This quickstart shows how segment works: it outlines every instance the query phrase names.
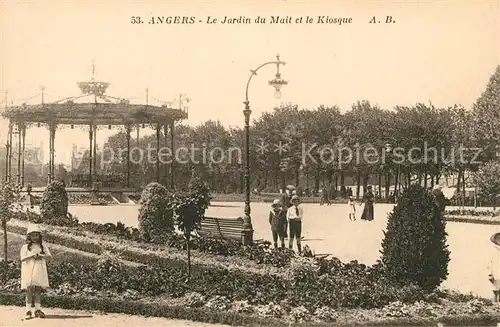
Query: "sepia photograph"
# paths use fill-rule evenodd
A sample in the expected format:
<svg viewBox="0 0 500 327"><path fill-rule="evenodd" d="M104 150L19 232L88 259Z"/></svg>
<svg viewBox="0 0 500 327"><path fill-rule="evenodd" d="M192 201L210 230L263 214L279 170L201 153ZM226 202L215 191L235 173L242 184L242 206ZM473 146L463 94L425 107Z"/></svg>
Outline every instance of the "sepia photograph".
<svg viewBox="0 0 500 327"><path fill-rule="evenodd" d="M500 326L500 0L365 0L261 0L143 0L44 0L33 1L1 0L0 13L0 327L104 327L345 326Z"/></svg>

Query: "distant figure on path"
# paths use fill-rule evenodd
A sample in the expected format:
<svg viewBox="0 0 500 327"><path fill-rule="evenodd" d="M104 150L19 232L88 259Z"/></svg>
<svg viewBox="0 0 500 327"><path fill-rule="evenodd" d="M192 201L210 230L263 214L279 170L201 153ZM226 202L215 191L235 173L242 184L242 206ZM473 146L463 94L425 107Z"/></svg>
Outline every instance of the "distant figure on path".
<svg viewBox="0 0 500 327"><path fill-rule="evenodd" d="M325 204L325 202L328 205L332 204L330 202L328 191L326 187L323 187L321 191L322 194L320 204L321 205Z"/></svg>
<svg viewBox="0 0 500 327"><path fill-rule="evenodd" d="M446 205L446 199L442 191L442 187L438 184L433 187L432 193L434 197L434 199L440 210L444 212Z"/></svg>
<svg viewBox="0 0 500 327"><path fill-rule="evenodd" d="M21 264L21 289L26 291L26 314L30 319L32 316L32 304L34 299L35 305L35 317L44 318L46 317L41 308L41 294L43 289L47 289L49 285L48 275L46 261L51 255L47 245L43 244L41 232L39 225L30 225L27 230L27 244L23 245L20 252Z"/></svg>
<svg viewBox="0 0 500 327"><path fill-rule="evenodd" d="M280 201L277 199L273 201L270 213L269 214L269 222L271 226L272 237L273 237L274 248L277 248L278 237L280 240L281 248L285 248L285 240L287 221L286 215L287 213L282 207Z"/></svg>
<svg viewBox="0 0 500 327"><path fill-rule="evenodd" d="M356 219L355 214L356 216L356 211L354 198L351 195L348 200L349 216L349 220L355 221Z"/></svg>
<svg viewBox="0 0 500 327"><path fill-rule="evenodd" d="M368 185L366 194L364 194L363 199L365 204L363 212L361 218L363 220L372 221L374 218L374 195L372 191L372 187Z"/></svg>
<svg viewBox="0 0 500 327"><path fill-rule="evenodd" d="M292 207L288 208L287 214L287 218L290 231L289 238L289 248L292 249L293 247L293 241L296 237L297 246L299 254L301 253L301 237L302 227L303 209L299 206L300 200L298 196L294 195L291 200L292 204Z"/></svg>
<svg viewBox="0 0 500 327"><path fill-rule="evenodd" d="M496 233L489 238L493 244L492 253L489 269L490 270L489 279L493 287L494 301L498 304L500 304L500 233Z"/></svg>

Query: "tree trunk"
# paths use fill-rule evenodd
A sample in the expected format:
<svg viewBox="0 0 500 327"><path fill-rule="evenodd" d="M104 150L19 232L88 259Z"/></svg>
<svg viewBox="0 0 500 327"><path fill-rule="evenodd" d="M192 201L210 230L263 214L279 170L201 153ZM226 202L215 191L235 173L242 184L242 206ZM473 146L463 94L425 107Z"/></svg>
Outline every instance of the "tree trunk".
<svg viewBox="0 0 500 327"><path fill-rule="evenodd" d="M6 221L2 221L2 225L4 236L4 262L7 267L8 257L8 240L7 229L7 225Z"/></svg>
<svg viewBox="0 0 500 327"><path fill-rule="evenodd" d="M345 188L345 175L343 170L341 170L340 175L340 182L342 188L344 186Z"/></svg>
<svg viewBox="0 0 500 327"><path fill-rule="evenodd" d="M314 189L314 193L315 195L318 191L320 186L320 175L319 168L316 172L315 178Z"/></svg>
<svg viewBox="0 0 500 327"><path fill-rule="evenodd" d="M431 183L430 187L433 188L435 184L434 181L434 176L433 175L429 176L431 177L430 182Z"/></svg>
<svg viewBox="0 0 500 327"><path fill-rule="evenodd" d="M382 172L379 172L378 177L378 183L379 197L382 198L382 192L381 188L382 184Z"/></svg>
<svg viewBox="0 0 500 327"><path fill-rule="evenodd" d="M338 190L338 181L339 177L338 179L338 174L335 174L335 192L339 191Z"/></svg>
<svg viewBox="0 0 500 327"><path fill-rule="evenodd" d="M427 172L424 172L424 188L427 189L427 185L428 185L427 179L428 175Z"/></svg>
<svg viewBox="0 0 500 327"><path fill-rule="evenodd" d="M189 282L191 274L191 268L190 251L190 237L191 233L189 233L186 237L186 247L187 251L188 267L188 273L187 282Z"/></svg>
<svg viewBox="0 0 500 327"><path fill-rule="evenodd" d="M460 195L461 191L461 185L462 179L461 177L462 173L462 169L460 168L458 172L457 182L456 187L457 199L456 197L457 205L460 206L461 206L461 202L462 198Z"/></svg>
<svg viewBox="0 0 500 327"><path fill-rule="evenodd" d="M399 190L400 176L399 177L400 173L399 166L396 170L395 176L394 187L394 195ZM389 171L389 175L390 177L390 173ZM390 182L389 185L390 187Z"/></svg>
<svg viewBox="0 0 500 327"><path fill-rule="evenodd" d="M356 190L356 199L359 199L360 197L361 178L361 173L359 170L357 173L357 181L356 185L357 183Z"/></svg>
<svg viewBox="0 0 500 327"><path fill-rule="evenodd" d="M296 169L295 184L296 187L299 187L300 171L299 169Z"/></svg>
<svg viewBox="0 0 500 327"><path fill-rule="evenodd" d="M462 175L462 200L463 198L462 202L464 207L466 205L465 201L466 203L466 194L465 190L466 186L465 179L465 170L464 173Z"/></svg>
<svg viewBox="0 0 500 327"><path fill-rule="evenodd" d="M391 179L391 175L390 171L386 173L385 190L385 198L388 199L390 194ZM396 186L395 189L396 191Z"/></svg>

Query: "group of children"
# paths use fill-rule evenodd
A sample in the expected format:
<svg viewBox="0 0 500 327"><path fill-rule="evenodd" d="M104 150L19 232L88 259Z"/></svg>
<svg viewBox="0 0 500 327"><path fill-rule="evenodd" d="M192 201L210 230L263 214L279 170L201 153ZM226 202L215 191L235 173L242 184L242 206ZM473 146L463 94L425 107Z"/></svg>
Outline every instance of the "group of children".
<svg viewBox="0 0 500 327"><path fill-rule="evenodd" d="M284 208L281 202L277 199L273 201L271 210L269 214L269 221L273 238L274 246L276 249L278 246L278 238L280 241L282 249L285 247L285 240L288 236L289 242L289 248L292 249L294 239L296 239L297 248L299 253L303 252L301 246L303 209L300 205L300 198L296 195L291 196L290 207Z"/></svg>

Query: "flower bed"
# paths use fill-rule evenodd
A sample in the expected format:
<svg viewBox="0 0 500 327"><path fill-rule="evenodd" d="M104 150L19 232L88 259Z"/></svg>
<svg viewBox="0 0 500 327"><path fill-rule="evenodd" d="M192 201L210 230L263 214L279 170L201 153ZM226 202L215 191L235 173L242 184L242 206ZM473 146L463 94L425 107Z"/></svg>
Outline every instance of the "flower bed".
<svg viewBox="0 0 500 327"><path fill-rule="evenodd" d="M184 251L155 244L142 243L131 241L120 240L115 237L107 235L98 235L88 231L82 231L77 229L44 225L44 239L49 242L61 245L90 253L99 254L106 250L119 255L125 260L132 261L148 265L159 265L172 264L172 262L178 262L183 267L186 254ZM222 267L232 270L244 270L259 274L280 274L282 270L269 265L258 264L254 261L238 256L222 256L209 254L198 251L192 259L193 263L203 265ZM22 235L26 233L26 224L15 220L10 220L8 227L8 231ZM290 257L290 253L288 251L284 253L268 253L269 257L283 256ZM252 248L248 248L248 253L252 254Z"/></svg>
<svg viewBox="0 0 500 327"><path fill-rule="evenodd" d="M416 302L412 304L392 303L381 309L349 309L335 310L326 307L310 312L302 307L288 309L278 304L271 303L267 305L251 305L244 301L228 302L226 298L218 297L207 299L197 293L190 293L176 301L165 298L144 298L140 300L134 299L132 293L125 293L119 296L112 294L97 296L89 294L58 294L54 292L48 292L43 298L44 306L71 309L98 311L110 313L121 313L177 319L184 319L208 323L217 323L235 326L291 326L307 326L314 327L363 325L364 326L435 326L439 322L446 325L461 326L494 326L500 319L500 315L497 307L477 299L459 303L444 300L434 304ZM23 306L25 297L21 294L11 293L3 291L0 294L0 304Z"/></svg>
<svg viewBox="0 0 500 327"><path fill-rule="evenodd" d="M245 202L245 194L225 194L217 193L212 195L211 202ZM278 194L263 194L259 195L253 194L251 196L251 202L257 202L272 203L274 199L278 199L280 195ZM321 201L321 196L300 196L301 203L315 203L319 204ZM330 204L343 204L347 203L347 199L336 198L330 200ZM393 203L390 199L377 199L377 203Z"/></svg>
<svg viewBox="0 0 500 327"><path fill-rule="evenodd" d="M143 249L157 251L159 247L168 248L170 253L174 248L178 253L185 249L185 242L184 237L176 234L163 235L160 239L154 239L147 242L142 239L138 229L126 226L119 222L116 225L111 223L102 224L96 223L78 223L77 218L71 219L53 219L45 222L47 231L58 231L68 235L82 236L84 235L88 238L98 239L98 243L104 240L112 242L118 240L116 239L133 241L130 245ZM268 264L279 268L287 265L294 253L288 250L278 251L270 251L271 242L264 242L258 245L251 247L243 247L240 242L232 240L224 240L208 237L201 237L191 241L191 249L206 254L226 257L230 256L243 259L240 266L245 267L252 261L258 264ZM28 220L40 223L42 222L40 215L30 212L27 214L23 212L17 212L15 219L23 221ZM75 239L62 241L60 239L63 235L59 235L59 242L74 244ZM10 225L25 226L22 224L17 224L14 219ZM53 226L69 226L72 228L56 228ZM10 230L17 233L23 233L23 230L14 230ZM225 261L224 259L219 257L219 261ZM166 253L161 253L162 256Z"/></svg>
<svg viewBox="0 0 500 327"><path fill-rule="evenodd" d="M68 195L69 203L72 204L91 204L93 200L97 200L99 203L114 204L116 203L112 196L110 194L104 193L99 193L96 195L97 199L94 199L94 195L90 193L69 192Z"/></svg>
<svg viewBox="0 0 500 327"><path fill-rule="evenodd" d="M478 216L483 217L499 217L500 215L500 211L485 210L465 209L456 209L454 210L448 210L447 209L446 214L450 216L469 216L474 217Z"/></svg>

